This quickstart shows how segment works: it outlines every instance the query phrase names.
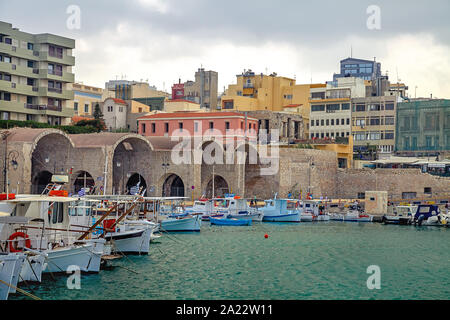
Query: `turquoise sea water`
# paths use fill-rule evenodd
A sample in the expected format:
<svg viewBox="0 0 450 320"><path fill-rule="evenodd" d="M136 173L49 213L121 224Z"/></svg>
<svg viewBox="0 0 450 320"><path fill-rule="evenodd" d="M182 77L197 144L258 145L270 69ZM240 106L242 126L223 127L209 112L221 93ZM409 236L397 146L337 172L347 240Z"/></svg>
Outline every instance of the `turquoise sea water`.
<svg viewBox="0 0 450 320"><path fill-rule="evenodd" d="M450 229L431 227L396 226L370 223L319 222L298 224L256 223L250 227L228 227L212 226L203 222L201 233L165 234L151 246L151 254L147 256L130 256L109 263L114 267L93 275L81 275L81 290L68 290L66 284L67 276L61 274L54 279L47 277L41 285L21 285L22 289L29 291L43 299L101 299L152 299L165 300L200 299L204 300L227 299L280 299L284 300L339 299L450 299L450 281L448 275L450 264ZM378 265L381 271L381 290L368 290L366 283L369 276L366 269L371 265ZM10 299L30 299L19 295L13 295ZM267 232L269 239L263 238Z"/></svg>

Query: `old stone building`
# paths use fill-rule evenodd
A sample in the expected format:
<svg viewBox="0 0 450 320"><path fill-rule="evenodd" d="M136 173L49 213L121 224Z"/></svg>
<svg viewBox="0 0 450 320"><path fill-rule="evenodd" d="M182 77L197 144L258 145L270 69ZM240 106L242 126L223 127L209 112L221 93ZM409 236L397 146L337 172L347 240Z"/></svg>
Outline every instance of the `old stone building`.
<svg viewBox="0 0 450 320"><path fill-rule="evenodd" d="M273 148L267 145L257 145L246 143L234 146L222 145L213 140L183 141L188 146L180 151L174 151L182 142L164 137L145 137L136 134L122 133L108 133L69 135L55 129L14 128L0 131L0 143L1 171L0 192L5 191L5 162L7 167L9 191L22 194L41 193L53 174L67 174L70 178L69 192L74 193L85 187L95 188L96 193L124 194L137 184L145 189L147 196L182 196L198 198L203 195L210 196L222 196L226 193L234 193L245 197L272 198L276 192L280 198L290 194L304 198L309 191L314 197L343 198L363 198L365 191L387 191L390 199L413 198L449 197L450 179L429 175L417 169L339 169L336 152L310 149L288 148ZM215 159L223 159L212 163L205 157L205 152L213 155ZM180 153L188 162L179 162Z"/></svg>

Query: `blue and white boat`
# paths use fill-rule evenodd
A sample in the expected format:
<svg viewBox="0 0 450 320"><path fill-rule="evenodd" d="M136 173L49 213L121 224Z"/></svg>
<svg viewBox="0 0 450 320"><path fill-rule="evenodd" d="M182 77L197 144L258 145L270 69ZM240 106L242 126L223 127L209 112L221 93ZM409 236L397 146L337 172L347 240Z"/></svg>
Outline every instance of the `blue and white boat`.
<svg viewBox="0 0 450 320"><path fill-rule="evenodd" d="M200 215L196 215L192 216L187 214L170 215L161 221L161 227L162 231L173 232L200 232L202 221Z"/></svg>
<svg viewBox="0 0 450 320"><path fill-rule="evenodd" d="M211 217L210 219L210 223L213 225L230 226L251 226L252 222L252 219L245 219L225 218L215 218Z"/></svg>
<svg viewBox="0 0 450 320"><path fill-rule="evenodd" d="M263 222L301 222L301 214L298 200L280 199L275 198L271 200L265 200L265 206L257 210L263 213Z"/></svg>
<svg viewBox="0 0 450 320"><path fill-rule="evenodd" d="M226 210L216 206L216 201L215 201L211 199L202 199L194 201L194 202L193 206L187 207L183 210L187 213L192 214L201 214L201 219L204 221L209 221L210 217L223 217Z"/></svg>
<svg viewBox="0 0 450 320"><path fill-rule="evenodd" d="M423 204L418 206L416 213L413 220L414 225L419 226L446 226L448 223L448 215L441 213L437 205Z"/></svg>
<svg viewBox="0 0 450 320"><path fill-rule="evenodd" d="M248 203L246 199L241 199L238 195L233 197L227 197L219 199L213 199L216 201L220 200L221 204L217 208L216 214L224 214L224 217L228 218L241 219L250 219L254 221L258 221L261 222L263 218L263 213L259 211L256 207L251 207Z"/></svg>

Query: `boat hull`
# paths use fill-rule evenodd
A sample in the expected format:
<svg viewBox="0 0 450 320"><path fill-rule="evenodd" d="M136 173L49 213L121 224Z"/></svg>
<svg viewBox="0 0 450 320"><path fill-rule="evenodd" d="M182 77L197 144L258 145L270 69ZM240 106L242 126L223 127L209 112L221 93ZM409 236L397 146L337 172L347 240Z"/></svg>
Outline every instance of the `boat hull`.
<svg viewBox="0 0 450 320"><path fill-rule="evenodd" d="M46 273L66 273L70 266L78 266L82 272L93 273L98 273L100 269L101 257L103 254L104 239L97 239L82 245L72 246L51 250L47 251L48 256L46 262L43 272Z"/></svg>
<svg viewBox="0 0 450 320"><path fill-rule="evenodd" d="M251 226L252 222L252 220L250 219L243 219L215 218L210 218L210 222L212 225L227 226Z"/></svg>
<svg viewBox="0 0 450 320"><path fill-rule="evenodd" d="M105 239L112 244L112 251L117 253L136 254L148 254L152 232L152 228L144 228L142 229L132 230L124 232L112 233L105 236Z"/></svg>
<svg viewBox="0 0 450 320"><path fill-rule="evenodd" d="M42 274L45 264L45 255L36 255L34 256L29 256L26 258L22 268L20 272L20 278L19 282L42 282Z"/></svg>
<svg viewBox="0 0 450 320"><path fill-rule="evenodd" d="M201 222L202 220L200 215L195 216L187 218L177 219L168 218L168 219L161 221L161 227L163 231L172 232L200 232L201 226Z"/></svg>
<svg viewBox="0 0 450 320"><path fill-rule="evenodd" d="M17 291L8 285L14 286L18 285L17 284L17 280L19 277L19 273L22 267L24 261L24 257L20 255L14 254L4 255L0 256L0 280L8 284L0 283L0 300L8 300L9 293L13 293Z"/></svg>
<svg viewBox="0 0 450 320"><path fill-rule="evenodd" d="M265 222L300 222L301 220L301 218L299 214L297 213L293 213L295 214L277 215L264 215L263 220Z"/></svg>
<svg viewBox="0 0 450 320"><path fill-rule="evenodd" d="M246 220L251 219L252 221L256 221L260 222L263 221L264 214L262 213L252 213L250 214L231 214L225 215L226 218L231 219Z"/></svg>

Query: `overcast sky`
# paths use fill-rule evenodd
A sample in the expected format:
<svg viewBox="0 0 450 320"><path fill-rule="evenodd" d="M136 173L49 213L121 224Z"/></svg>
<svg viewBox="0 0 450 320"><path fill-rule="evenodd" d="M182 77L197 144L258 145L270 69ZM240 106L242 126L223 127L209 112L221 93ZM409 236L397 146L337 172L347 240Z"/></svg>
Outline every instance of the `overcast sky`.
<svg viewBox="0 0 450 320"><path fill-rule="evenodd" d="M259 74L275 72L279 75L296 78L298 83L323 82L332 80L333 73L339 72L339 61L350 56L352 47L353 57L380 61L383 73L387 71L393 83L398 78L409 86L409 93L414 98L416 85L418 96L450 98L450 0L413 1L403 0L324 0L320 1L280 0L130 0L126 1L102 0L67 0L12 1L0 0L0 20L11 23L22 31L33 33L53 33L75 39L76 81L103 88L106 81L115 79L144 80L168 92L173 82L193 80L195 71L201 66L219 72L219 91L223 91L223 87L236 82L236 75L249 68ZM80 29L68 29L67 22L71 15L65 12L70 5L77 5L81 12ZM366 21L374 16L366 10L371 4L380 7L380 29L369 29Z"/></svg>

